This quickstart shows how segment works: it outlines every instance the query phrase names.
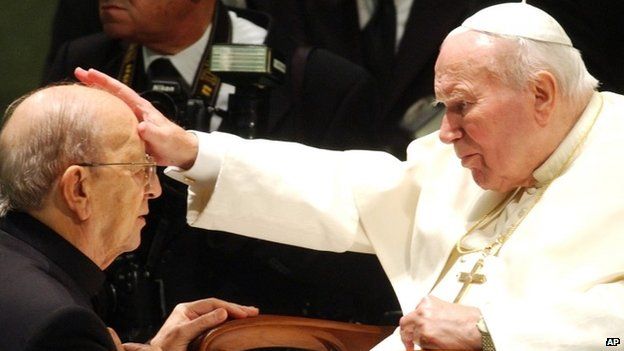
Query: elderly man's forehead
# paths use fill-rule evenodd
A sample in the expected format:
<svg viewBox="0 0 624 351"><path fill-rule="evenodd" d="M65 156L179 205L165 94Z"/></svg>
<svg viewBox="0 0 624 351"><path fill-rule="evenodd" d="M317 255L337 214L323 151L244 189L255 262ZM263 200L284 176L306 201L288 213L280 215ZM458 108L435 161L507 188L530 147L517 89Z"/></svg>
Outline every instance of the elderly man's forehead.
<svg viewBox="0 0 624 351"><path fill-rule="evenodd" d="M442 49L446 44L454 42L458 42L463 43L470 42L470 45L478 47L486 47L495 45L497 37L487 33L483 32L462 27L459 27L454 30L450 32L441 45Z"/></svg>
<svg viewBox="0 0 624 351"><path fill-rule="evenodd" d="M448 100L462 98L471 93L467 83L475 83L481 80L487 73L487 66L482 62L469 59L467 60L450 63L436 69L434 83L434 89L437 100Z"/></svg>
<svg viewBox="0 0 624 351"><path fill-rule="evenodd" d="M26 97L15 107L3 129L6 133L23 135L35 128L47 125L51 122L55 125L64 124L76 119L83 119L88 121L94 130L103 137L108 137L114 134L126 134L136 133L137 120L132 111L123 101L107 92L98 89L77 84L67 84L47 87L39 90Z"/></svg>
<svg viewBox="0 0 624 351"><path fill-rule="evenodd" d="M35 109L40 112L46 113L55 109L62 109L82 107L88 108L91 107L97 107L104 103L112 103L116 100L121 103L121 100L106 92L98 89L78 84L65 84L46 87L36 91L26 98L15 108L16 113L21 109Z"/></svg>
<svg viewBox="0 0 624 351"><path fill-rule="evenodd" d="M511 47L509 43L487 34L475 31L470 30L453 34L447 38L442 46L435 67L435 82L436 92L443 85L445 81L452 80L457 78L470 79L482 78L491 74L493 69L499 62L501 57L511 52Z"/></svg>
<svg viewBox="0 0 624 351"><path fill-rule="evenodd" d="M465 31L454 31L446 38L441 46L436 65L436 71L442 63L447 67L455 63L462 64L462 63L479 62L486 60L490 56L501 52L507 49L507 46L498 38L488 34L471 30Z"/></svg>

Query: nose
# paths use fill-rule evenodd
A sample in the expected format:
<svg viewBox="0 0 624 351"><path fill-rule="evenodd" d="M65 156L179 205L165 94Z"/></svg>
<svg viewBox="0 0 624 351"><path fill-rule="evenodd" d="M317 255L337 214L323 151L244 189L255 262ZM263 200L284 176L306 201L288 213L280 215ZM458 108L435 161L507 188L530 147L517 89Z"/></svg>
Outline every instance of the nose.
<svg viewBox="0 0 624 351"><path fill-rule="evenodd" d="M148 199L154 199L158 197L162 194L162 188L160 183L159 178L155 173L152 173L150 179L147 189L146 190L146 195Z"/></svg>
<svg viewBox="0 0 624 351"><path fill-rule="evenodd" d="M444 116L442 120L440 128L439 135L440 140L444 143L449 144L453 143L458 140L463 136L463 131L458 120L452 116L447 112Z"/></svg>

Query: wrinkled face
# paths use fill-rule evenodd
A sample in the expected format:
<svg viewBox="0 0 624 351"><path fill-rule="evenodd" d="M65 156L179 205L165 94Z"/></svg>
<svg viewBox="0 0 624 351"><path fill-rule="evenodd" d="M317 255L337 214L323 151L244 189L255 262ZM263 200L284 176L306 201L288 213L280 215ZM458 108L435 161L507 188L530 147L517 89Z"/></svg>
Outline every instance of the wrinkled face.
<svg viewBox="0 0 624 351"><path fill-rule="evenodd" d="M146 185L146 167L134 165L117 165L96 167L90 168L96 175L93 217L97 224L97 230L107 248L106 256L113 259L121 253L136 249L140 242L140 231L145 225L145 216L148 212L148 199L158 197L161 193L161 188L156 176L151 176L149 186ZM118 100L106 105L107 121L107 129L102 135L102 144L104 148L102 159L92 161L100 163L130 163L145 162L145 147L137 132L136 119L130 109Z"/></svg>
<svg viewBox="0 0 624 351"><path fill-rule="evenodd" d="M445 105L447 109L440 130L440 139L444 142L453 144L457 155L461 160L462 165L470 170L475 181L481 188L499 191L507 191L519 186L528 185L533 182L532 173L535 167L535 156L531 149L531 139L536 127L533 122L532 99L529 91L510 86L499 79L487 68L492 66L494 54L501 51L500 44L492 41L488 36L473 32L468 32L449 37L443 45L435 67L435 90L437 99Z"/></svg>
<svg viewBox="0 0 624 351"><path fill-rule="evenodd" d="M161 40L166 35L178 31L180 26L192 11L196 10L193 0L99 0L99 10L101 22L106 33L110 36L138 42L147 43L157 40Z"/></svg>

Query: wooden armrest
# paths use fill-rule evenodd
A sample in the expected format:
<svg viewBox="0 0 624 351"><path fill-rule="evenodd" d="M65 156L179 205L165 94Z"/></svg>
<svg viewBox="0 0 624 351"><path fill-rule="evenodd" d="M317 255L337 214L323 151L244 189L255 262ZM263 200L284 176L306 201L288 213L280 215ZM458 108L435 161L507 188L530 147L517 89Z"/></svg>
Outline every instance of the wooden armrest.
<svg viewBox="0 0 624 351"><path fill-rule="evenodd" d="M392 333L395 327L391 326L375 326L308 318L270 315L260 315L260 316L229 321L209 331L194 342L188 350L199 351L240 351L276 347L291 348L315 351L353 351L368 350Z"/></svg>

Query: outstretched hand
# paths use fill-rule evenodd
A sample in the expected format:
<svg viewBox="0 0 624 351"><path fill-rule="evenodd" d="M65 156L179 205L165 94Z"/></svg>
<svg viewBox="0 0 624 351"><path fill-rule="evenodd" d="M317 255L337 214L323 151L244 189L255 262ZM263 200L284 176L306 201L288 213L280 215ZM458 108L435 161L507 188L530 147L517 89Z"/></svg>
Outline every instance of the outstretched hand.
<svg viewBox="0 0 624 351"><path fill-rule="evenodd" d="M160 113L150 102L143 98L133 90L119 81L105 74L94 69L85 70L81 68L76 68L74 74L84 84L97 87L118 97L130 107L139 121L138 130L139 134L146 144L147 152L152 155L157 163L164 166L177 166L184 169L189 169L194 163L198 150L198 142L196 136L191 133L187 133L184 129L172 122Z"/></svg>
<svg viewBox="0 0 624 351"><path fill-rule="evenodd" d="M464 350L481 350L481 335L476 326L481 314L478 308L446 302L433 296L427 296L421 300L416 309L400 319L400 332L403 343L407 351L414 351L414 344L418 344L423 349Z"/></svg>

